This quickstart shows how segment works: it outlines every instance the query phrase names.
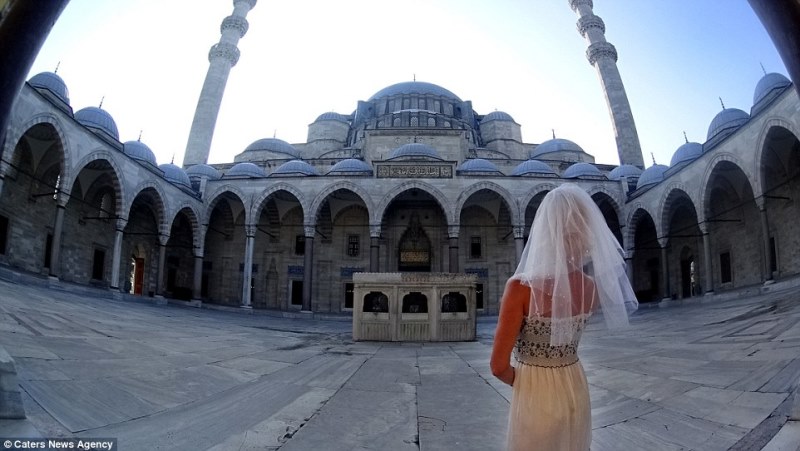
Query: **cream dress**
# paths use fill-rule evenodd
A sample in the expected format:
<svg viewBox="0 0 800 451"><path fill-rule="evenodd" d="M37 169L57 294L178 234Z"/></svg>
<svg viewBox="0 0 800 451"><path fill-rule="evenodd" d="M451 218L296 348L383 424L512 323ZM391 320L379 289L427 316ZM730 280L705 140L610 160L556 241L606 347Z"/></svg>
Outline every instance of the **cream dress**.
<svg viewBox="0 0 800 451"><path fill-rule="evenodd" d="M572 343L562 346L551 346L550 341L551 318L534 316L525 318L514 349L515 365L515 377L512 392L508 432L508 450L567 451L589 451L591 440L591 411L587 379L577 355L578 344L589 314L581 314L564 320L572 322L575 332Z"/></svg>

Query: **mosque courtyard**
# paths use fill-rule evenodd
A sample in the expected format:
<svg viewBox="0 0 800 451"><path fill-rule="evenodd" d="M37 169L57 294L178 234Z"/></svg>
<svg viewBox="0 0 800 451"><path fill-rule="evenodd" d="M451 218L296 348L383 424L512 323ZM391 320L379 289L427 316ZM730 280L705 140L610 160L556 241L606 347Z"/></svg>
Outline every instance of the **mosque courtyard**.
<svg viewBox="0 0 800 451"><path fill-rule="evenodd" d="M200 309L156 301L152 298L114 297L107 291L21 279L2 277L0 281L0 344L13 357L27 420L0 420L0 437L43 436L113 437L122 450L264 450L499 450L503 447L510 389L492 378L488 363L496 317L479 317L477 341L454 343L398 343L352 342L351 323L346 317L283 318L279 313ZM800 399L797 390L800 373L800 289L777 283L769 289L707 297L677 305L639 309L627 330L609 333L595 317L585 333L580 353L591 386L594 450L716 450L739 449L797 450L800 442Z"/></svg>

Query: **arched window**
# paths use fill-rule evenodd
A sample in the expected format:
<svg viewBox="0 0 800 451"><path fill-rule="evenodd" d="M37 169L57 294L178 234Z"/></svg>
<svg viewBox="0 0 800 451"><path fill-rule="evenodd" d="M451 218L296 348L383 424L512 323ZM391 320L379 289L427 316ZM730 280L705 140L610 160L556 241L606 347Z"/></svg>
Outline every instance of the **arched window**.
<svg viewBox="0 0 800 451"><path fill-rule="evenodd" d="M410 126L413 127L418 127L419 125L418 117L416 116L414 116L410 118Z"/></svg>

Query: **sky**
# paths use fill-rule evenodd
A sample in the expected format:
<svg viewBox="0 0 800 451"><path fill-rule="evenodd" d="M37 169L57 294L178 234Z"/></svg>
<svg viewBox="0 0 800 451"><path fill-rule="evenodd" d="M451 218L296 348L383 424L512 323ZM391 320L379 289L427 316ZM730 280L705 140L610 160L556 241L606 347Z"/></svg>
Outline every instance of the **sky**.
<svg viewBox="0 0 800 451"><path fill-rule="evenodd" d="M597 73L585 58L587 42L576 30L577 17L566 0L260 0L247 16L249 31L239 42L241 57L230 73L209 156L209 163L229 163L253 141L274 136L294 144L306 141L308 125L323 112L353 113L359 100L365 100L384 87L413 79L436 84L471 102L478 115L498 110L508 112L521 126L524 143L540 143L554 136L574 141L601 164L619 164L611 122ZM28 76L57 69L68 87L73 110L101 105L116 121L122 142L140 139L153 150L159 163L181 164L197 102L208 67L208 50L220 40L220 22L234 11L232 0L70 0L42 47ZM745 0L594 0L594 12L606 23L606 39L617 47L619 68L632 109L646 164L667 164L684 139L704 143L709 123L724 105L750 111L754 88L765 71L788 74L769 36Z"/></svg>

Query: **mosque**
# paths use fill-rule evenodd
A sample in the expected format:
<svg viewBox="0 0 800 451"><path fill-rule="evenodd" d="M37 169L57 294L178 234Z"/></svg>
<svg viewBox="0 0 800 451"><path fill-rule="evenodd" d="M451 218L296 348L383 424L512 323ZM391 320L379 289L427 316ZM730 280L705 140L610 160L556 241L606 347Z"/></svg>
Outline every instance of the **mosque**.
<svg viewBox="0 0 800 451"><path fill-rule="evenodd" d="M673 302L730 290L800 280L800 241L794 221L800 214L794 198L800 195L800 104L797 90L785 76L769 72L756 84L750 109L724 108L711 120L705 143L687 142L676 149L669 166L655 164L645 169L631 110L616 65L616 48L605 40L605 23L592 12L592 0L569 0L578 17L578 30L588 41L587 59L597 69L617 139L620 165L600 164L577 143L558 137L538 144L522 142L520 125L506 111L483 112L462 94L422 81L399 82L355 100L352 113L321 112L309 126L305 143L290 143L254 133L253 142L228 163L209 165L207 160L224 85L240 54L236 44L247 32L246 16L257 0L233 0L234 12L222 22L220 42L210 49L208 75L201 92L182 167L158 162L146 144L137 140L122 141L110 113L94 106L73 110L65 82L55 73L40 73L27 80L14 104L0 162L0 270L40 275L54 282L99 286L120 295L150 296L205 306L329 313L353 311L353 273L422 271L475 274L478 312L496 315L505 281L514 271L542 196L562 183L576 183L591 194L623 248L633 286L641 302Z"/></svg>

